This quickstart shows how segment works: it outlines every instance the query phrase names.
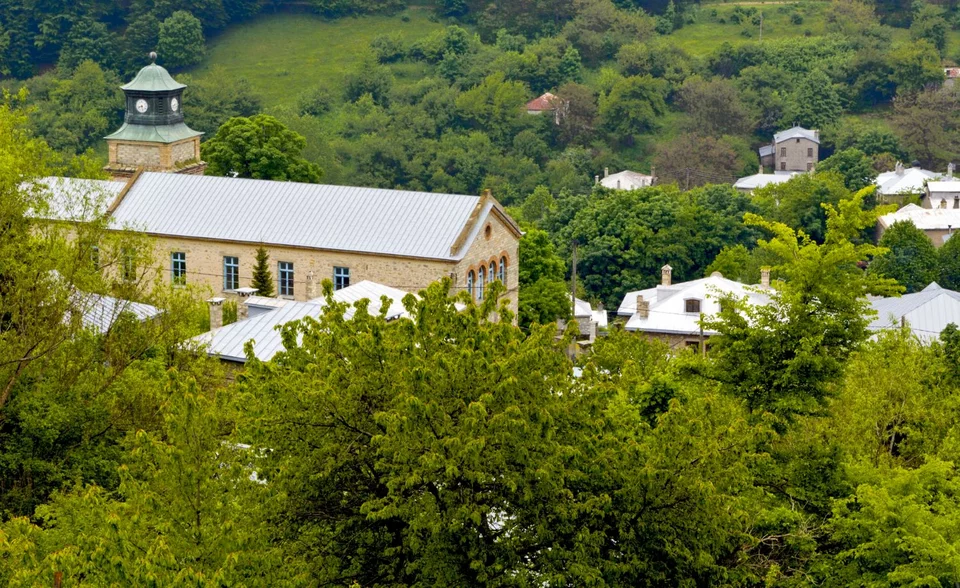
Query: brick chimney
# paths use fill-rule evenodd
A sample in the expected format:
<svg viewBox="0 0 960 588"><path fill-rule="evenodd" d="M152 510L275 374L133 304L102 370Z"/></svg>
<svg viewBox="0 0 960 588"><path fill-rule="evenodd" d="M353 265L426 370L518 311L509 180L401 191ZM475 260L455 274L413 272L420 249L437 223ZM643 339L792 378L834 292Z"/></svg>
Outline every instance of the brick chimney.
<svg viewBox="0 0 960 588"><path fill-rule="evenodd" d="M670 286L672 282L672 267L668 265L664 265L661 269L661 286Z"/></svg>
<svg viewBox="0 0 960 588"><path fill-rule="evenodd" d="M312 270L307 273L306 280L306 296L308 300L312 300L318 297L317 286L317 282L315 274Z"/></svg>
<svg viewBox="0 0 960 588"><path fill-rule="evenodd" d="M769 267L765 267L761 269L761 287L770 287L770 279L771 271Z"/></svg>
<svg viewBox="0 0 960 588"><path fill-rule="evenodd" d="M639 317L645 319L649 317L649 301L644 300L643 295L638 295L636 299L636 312Z"/></svg>
<svg viewBox="0 0 960 588"><path fill-rule="evenodd" d="M211 331L219 328L223 326L223 303L226 298L218 297L207 300L209 307L210 329Z"/></svg>
<svg viewBox="0 0 960 588"><path fill-rule="evenodd" d="M249 297L256 293L259 290L252 288L240 288L234 291L239 297L237 308L237 318L238 322L247 319L249 316L249 310L248 303Z"/></svg>

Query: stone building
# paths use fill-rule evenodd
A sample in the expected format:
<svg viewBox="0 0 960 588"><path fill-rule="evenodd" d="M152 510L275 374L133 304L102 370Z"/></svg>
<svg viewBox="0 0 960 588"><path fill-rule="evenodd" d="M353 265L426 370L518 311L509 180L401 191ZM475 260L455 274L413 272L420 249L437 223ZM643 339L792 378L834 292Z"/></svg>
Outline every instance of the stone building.
<svg viewBox="0 0 960 588"><path fill-rule="evenodd" d="M200 132L192 130L185 124L183 110L183 92L186 86L175 81L164 68L155 63L156 54L152 53L151 58L153 62L142 69L131 82L121 87L125 94L126 104L124 123L119 129L105 138L108 145L108 164L104 169L115 178L129 178L140 168L150 171L155 171L202 175L206 165L200 158Z"/></svg>
<svg viewBox="0 0 960 588"><path fill-rule="evenodd" d="M759 153L762 166L773 167L774 171L783 171L808 172L814 170L819 158L819 131L805 129L798 126L775 134L772 144L760 148Z"/></svg>

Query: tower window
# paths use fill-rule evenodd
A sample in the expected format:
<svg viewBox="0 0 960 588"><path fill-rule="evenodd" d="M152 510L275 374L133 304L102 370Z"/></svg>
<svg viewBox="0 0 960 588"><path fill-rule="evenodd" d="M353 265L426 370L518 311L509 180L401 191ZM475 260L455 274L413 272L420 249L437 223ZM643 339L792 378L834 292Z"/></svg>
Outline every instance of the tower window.
<svg viewBox="0 0 960 588"><path fill-rule="evenodd" d="M187 277L186 258L186 254L183 252L175 252L171 254L171 278L172 284L181 286L186 284Z"/></svg>
<svg viewBox="0 0 960 588"><path fill-rule="evenodd" d="M236 290L239 286L239 261L237 257L231 256L224 256L223 260L224 282L223 290Z"/></svg>
<svg viewBox="0 0 960 588"><path fill-rule="evenodd" d="M278 292L280 296L294 296L294 264L291 262L284 262L282 261L278 263Z"/></svg>
<svg viewBox="0 0 960 588"><path fill-rule="evenodd" d="M350 286L350 270L346 267L334 267L334 290L339 290Z"/></svg>

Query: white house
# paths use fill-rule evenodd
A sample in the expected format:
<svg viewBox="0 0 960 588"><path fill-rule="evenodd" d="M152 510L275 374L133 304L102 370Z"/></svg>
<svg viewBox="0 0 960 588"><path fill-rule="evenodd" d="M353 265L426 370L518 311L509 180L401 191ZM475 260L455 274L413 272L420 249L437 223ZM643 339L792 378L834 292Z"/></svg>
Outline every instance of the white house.
<svg viewBox="0 0 960 588"><path fill-rule="evenodd" d="M869 330L876 331L906 327L924 344L928 344L938 338L941 331L950 323L960 326L960 292L944 289L934 282L920 292L904 295L900 297L878 297L870 300L872 308L877 312L877 316L869 326Z"/></svg>
<svg viewBox="0 0 960 588"><path fill-rule="evenodd" d="M932 209L937 208L960 208L960 181L954 179L953 176L955 170L954 163L949 163L946 177L935 181L932 180L927 182L925 190L925 197L922 202L923 207Z"/></svg>
<svg viewBox="0 0 960 588"><path fill-rule="evenodd" d="M769 185L785 183L797 175L804 172L788 171L776 171L771 174L764 173L761 167L760 173L738 179L734 184L735 189L748 194L759 188Z"/></svg>
<svg viewBox="0 0 960 588"><path fill-rule="evenodd" d="M704 339L717 333L701 328L701 320L715 316L720 310L720 299L727 296L746 300L748 304L760 305L769 303L769 297L764 291L769 289L769 270L764 270L761 286L751 286L727 279L717 272L706 278L673 284L671 280L672 268L668 264L661 269L661 284L653 288L627 293L618 310L618 316L629 317L625 325L625 330L640 332L655 338L665 340L673 348L689 346L699 346Z"/></svg>
<svg viewBox="0 0 960 588"><path fill-rule="evenodd" d="M953 231L960 227L960 209L952 208L924 208L911 203L892 213L881 216L878 220L878 238L895 223L903 221L910 222L923 231L930 237L936 247L941 247L952 235Z"/></svg>
<svg viewBox="0 0 960 588"><path fill-rule="evenodd" d="M875 182L877 186L877 195L881 201L889 201L894 197L906 195L919 195L924 194L927 182L939 179L941 174L928 170L921 169L917 163L912 167L906 168L898 161L894 171L879 174Z"/></svg>
<svg viewBox="0 0 960 588"><path fill-rule="evenodd" d="M609 174L609 168L604 168L604 178L598 180L601 185L607 188L621 190L632 190L652 186L655 182L656 178L652 175L648 175L627 170L613 174Z"/></svg>

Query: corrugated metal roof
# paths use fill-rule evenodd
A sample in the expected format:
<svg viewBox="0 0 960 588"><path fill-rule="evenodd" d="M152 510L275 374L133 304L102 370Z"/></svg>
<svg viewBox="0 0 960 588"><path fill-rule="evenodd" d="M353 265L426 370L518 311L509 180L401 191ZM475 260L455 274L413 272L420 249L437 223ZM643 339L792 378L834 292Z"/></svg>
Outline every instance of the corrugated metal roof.
<svg viewBox="0 0 960 588"><path fill-rule="evenodd" d="M930 181L926 184L931 193L946 192L951 193L956 192L960 192L960 180L948 180L944 181Z"/></svg>
<svg viewBox="0 0 960 588"><path fill-rule="evenodd" d="M104 333L108 331L119 317L125 313L130 313L140 322L159 316L161 311L152 305L134 302L104 295L92 294L79 294L74 298L77 309L81 314L81 321L85 328L89 328L98 333Z"/></svg>
<svg viewBox="0 0 960 588"><path fill-rule="evenodd" d="M927 170L912 167L896 171L886 172L879 174L875 182L878 187L878 193L882 195L911 194L918 194L924 192L924 184L929 181L940 177L940 174Z"/></svg>
<svg viewBox="0 0 960 588"><path fill-rule="evenodd" d="M175 81L166 69L152 62L151 64L141 69L132 81L122 86L121 89L129 91L145 91L150 92L179 90L187 86Z"/></svg>
<svg viewBox="0 0 960 588"><path fill-rule="evenodd" d="M893 328L899 328L904 322L921 341L928 343L938 338L941 331L950 323L960 326L960 292L944 289L934 282L920 292L904 295L900 297L876 298L870 301L873 309L877 312L877 316L868 327L875 331Z"/></svg>
<svg viewBox="0 0 960 588"><path fill-rule="evenodd" d="M819 139L817 131L803 128L799 126L794 126L796 127L774 134L774 142L777 143L788 140L798 138L808 139L819 144Z"/></svg>
<svg viewBox="0 0 960 588"><path fill-rule="evenodd" d="M459 259L449 251L464 228L481 197L474 196L232 178L156 173L147 172L133 185L113 215L114 225L170 236L246 242L450 260Z"/></svg>
<svg viewBox="0 0 960 588"><path fill-rule="evenodd" d="M251 298L260 308L260 313L245 320L236 322L196 337L195 341L207 345L208 354L230 361L245 362L244 344L253 339L255 356L262 361L268 361L277 353L284 349L279 329L287 323L309 317L320 317L326 302L322 297L307 302L280 300L273 310L268 310L268 305L262 297ZM352 304L361 299L369 299L368 313L378 314L381 303L381 295L386 294L392 303L386 316L389 320L407 315L400 302L407 292L368 281L363 281L333 293L333 300ZM349 318L353 316L352 309L345 315Z"/></svg>
<svg viewBox="0 0 960 588"><path fill-rule="evenodd" d="M157 143L171 143L203 135L203 133L189 128L184 122L166 125L149 125L125 123L116 131L104 138L114 140L139 141Z"/></svg>
<svg viewBox="0 0 960 588"><path fill-rule="evenodd" d="M770 156L774 154L774 149L775 149L773 145L764 145L758 149L760 157Z"/></svg>

